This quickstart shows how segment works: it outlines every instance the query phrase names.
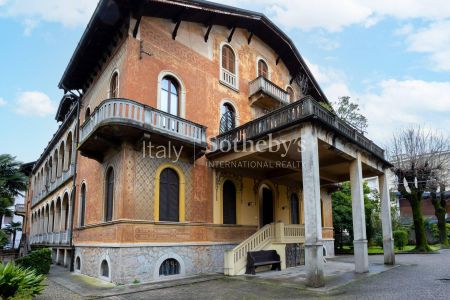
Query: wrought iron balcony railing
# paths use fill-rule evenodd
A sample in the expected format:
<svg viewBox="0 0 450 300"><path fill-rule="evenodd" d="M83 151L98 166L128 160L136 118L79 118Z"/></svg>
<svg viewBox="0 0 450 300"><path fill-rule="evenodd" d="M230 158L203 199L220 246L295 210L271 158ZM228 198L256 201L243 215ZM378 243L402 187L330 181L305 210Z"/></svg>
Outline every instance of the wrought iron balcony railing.
<svg viewBox="0 0 450 300"><path fill-rule="evenodd" d="M367 138L358 130L326 109L311 97L308 96L303 99L273 111L261 117L219 135L214 139L213 152L225 148L229 147L229 142L239 143L254 139L260 138L268 134L307 120L313 117L350 140L358 144L365 149L384 160L384 150Z"/></svg>

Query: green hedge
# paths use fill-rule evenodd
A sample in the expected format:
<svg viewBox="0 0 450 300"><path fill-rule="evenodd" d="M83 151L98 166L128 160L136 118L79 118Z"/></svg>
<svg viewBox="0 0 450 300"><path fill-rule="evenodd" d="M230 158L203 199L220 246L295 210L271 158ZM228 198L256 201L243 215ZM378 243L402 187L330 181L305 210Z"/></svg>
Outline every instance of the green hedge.
<svg viewBox="0 0 450 300"><path fill-rule="evenodd" d="M25 268L30 268L35 270L37 274L48 274L50 269L51 261L52 263L51 256L51 250L46 248L33 251L28 255L21 257L15 260L16 264L21 266Z"/></svg>
<svg viewBox="0 0 450 300"><path fill-rule="evenodd" d="M394 243L396 247L400 250L402 250L408 243L408 232L403 230L397 230L393 232Z"/></svg>

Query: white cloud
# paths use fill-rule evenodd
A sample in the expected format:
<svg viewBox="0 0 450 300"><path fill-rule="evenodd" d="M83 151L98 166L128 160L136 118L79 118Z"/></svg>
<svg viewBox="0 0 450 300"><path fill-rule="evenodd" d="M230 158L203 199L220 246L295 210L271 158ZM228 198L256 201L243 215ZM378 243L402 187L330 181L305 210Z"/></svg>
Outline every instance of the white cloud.
<svg viewBox="0 0 450 300"><path fill-rule="evenodd" d="M440 21L432 23L428 27L416 30L405 31L406 40L408 44L408 50L414 52L424 53L428 54L432 69L439 71L450 71L450 19L445 21Z"/></svg>
<svg viewBox="0 0 450 300"><path fill-rule="evenodd" d="M7 103L4 99L0 97L0 106L3 106L7 104Z"/></svg>
<svg viewBox="0 0 450 300"><path fill-rule="evenodd" d="M399 20L414 19L422 19L432 21L442 20L446 18L450 17L450 6L447 0L434 0L431 5L429 0L379 0L375 1L371 0L326 0L304 1L280 0L259 0L258 5L264 6L266 12L280 24L288 28L297 28L308 31L312 29L321 28L331 32L340 31L345 27L357 24L369 27L374 25L385 17L392 17ZM233 5L245 6L250 9L255 5L255 1L251 0L223 0L223 2Z"/></svg>
<svg viewBox="0 0 450 300"><path fill-rule="evenodd" d="M55 111L55 104L51 100L47 94L37 91L27 91L25 92L21 92L18 96L16 100L16 112L23 115L30 116L44 117L53 114Z"/></svg>
<svg viewBox="0 0 450 300"><path fill-rule="evenodd" d="M41 0L37 1L21 0L0 0L0 3L3 7L0 15L8 17L17 17L25 20L25 33L29 34L34 27L41 22L53 22L60 23L68 27L82 26L86 24L90 18L98 2L95 0Z"/></svg>
<svg viewBox="0 0 450 300"><path fill-rule="evenodd" d="M369 138L372 138L379 142L386 141L390 138L395 130L417 124L426 125L439 130L447 130L444 124L450 113L450 82L438 82L418 80L402 80L391 79L381 81L376 85L376 89L359 95L354 95L360 100L359 102L363 114L367 116L369 121Z"/></svg>

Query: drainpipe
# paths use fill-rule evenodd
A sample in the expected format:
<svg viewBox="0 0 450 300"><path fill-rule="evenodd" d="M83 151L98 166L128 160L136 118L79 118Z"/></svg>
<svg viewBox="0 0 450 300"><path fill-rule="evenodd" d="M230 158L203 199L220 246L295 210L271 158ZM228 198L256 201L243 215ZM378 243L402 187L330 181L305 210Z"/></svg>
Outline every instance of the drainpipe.
<svg viewBox="0 0 450 300"><path fill-rule="evenodd" d="M74 222L75 200L77 170L78 150L76 150L74 160L74 168L73 183L71 197L70 201L72 209L70 217L70 226L68 234L69 243L69 247L71 250L70 267L69 269L72 273L74 270L74 256L75 248L73 244L73 236ZM76 123L77 121L76 128L76 142L75 146L78 147L79 135L80 115L81 101L82 95L78 96L71 92L75 96L77 97L77 112Z"/></svg>

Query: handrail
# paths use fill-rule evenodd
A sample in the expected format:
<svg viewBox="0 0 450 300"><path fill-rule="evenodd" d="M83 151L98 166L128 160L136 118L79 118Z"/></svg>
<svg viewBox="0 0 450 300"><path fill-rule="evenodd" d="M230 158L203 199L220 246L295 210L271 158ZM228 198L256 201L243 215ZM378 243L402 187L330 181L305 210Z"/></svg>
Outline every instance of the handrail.
<svg viewBox="0 0 450 300"><path fill-rule="evenodd" d="M262 137L271 132L285 128L311 117L313 117L329 126L345 137L353 141L380 158L384 160L384 150L367 138L359 131L343 120L339 118L333 113L329 111L317 102L310 96L308 96L300 100L280 108L240 126L223 133L215 137L213 151L221 150L221 146L224 141L239 143Z"/></svg>
<svg viewBox="0 0 450 300"><path fill-rule="evenodd" d="M262 75L261 75L249 83L249 95L251 96L258 92L258 91L262 91L268 94L281 102L285 104L289 104L289 94L283 89Z"/></svg>
<svg viewBox="0 0 450 300"><path fill-rule="evenodd" d="M102 101L96 108L89 118L80 128L80 138L79 143L82 144L93 131L104 122L115 121L133 123L144 128L147 127L171 134L179 137L185 139L206 145L206 127L196 123L140 103L127 99L113 98Z"/></svg>
<svg viewBox="0 0 450 300"><path fill-rule="evenodd" d="M225 263L224 267L226 275L236 275L245 267L247 260L247 253L250 251L257 251L263 249L271 243L297 243L304 242L305 232L304 225L292 224L286 225L283 223L272 223L266 225L238 245L232 249L225 252L224 263Z"/></svg>

